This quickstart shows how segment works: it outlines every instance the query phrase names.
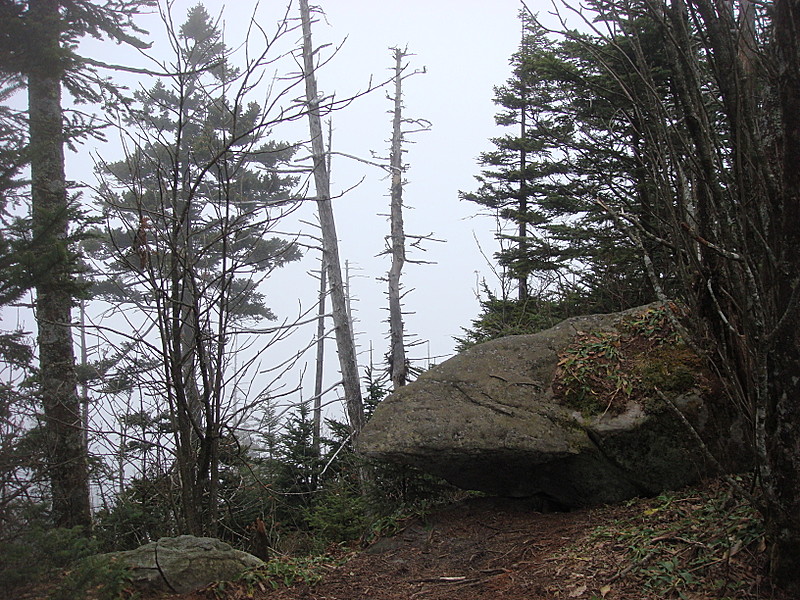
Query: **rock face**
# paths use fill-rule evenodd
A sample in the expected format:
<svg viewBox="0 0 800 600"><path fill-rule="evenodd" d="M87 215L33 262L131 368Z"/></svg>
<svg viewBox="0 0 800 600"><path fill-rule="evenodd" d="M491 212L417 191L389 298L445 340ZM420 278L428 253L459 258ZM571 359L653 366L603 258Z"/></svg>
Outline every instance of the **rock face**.
<svg viewBox="0 0 800 600"><path fill-rule="evenodd" d="M620 332L624 318L633 319L654 309L653 305L621 313L573 318L538 334L507 337L480 344L440 364L385 399L361 434L361 449L366 455L417 466L460 487L503 496L538 496L569 508L608 503L679 487L714 473L721 468L703 450L694 433L676 413L677 407L700 435L714 455L723 457L722 470L740 469L747 460L746 443L731 420L710 414L702 386L683 386L680 392L667 391L650 398L640 398L594 414L572 407L554 392L554 385L566 351L583 331L610 337Z"/></svg>
<svg viewBox="0 0 800 600"><path fill-rule="evenodd" d="M252 555L235 549L220 540L186 535L172 538L163 538L140 547L134 550L110 553L103 556L121 563L128 567L133 585L142 590L155 590L178 593L188 593L202 588L213 582L231 580L247 569L263 566L264 562Z"/></svg>

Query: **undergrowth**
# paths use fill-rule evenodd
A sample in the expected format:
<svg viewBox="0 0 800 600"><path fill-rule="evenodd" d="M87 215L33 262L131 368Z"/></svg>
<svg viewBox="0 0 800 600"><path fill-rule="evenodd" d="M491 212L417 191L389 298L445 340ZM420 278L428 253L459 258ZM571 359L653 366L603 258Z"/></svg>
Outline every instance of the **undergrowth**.
<svg viewBox="0 0 800 600"><path fill-rule="evenodd" d="M263 593L283 587L289 587L299 584L312 586L320 582L325 574L344 564L358 553L356 549L370 544L379 538L395 535L404 529L410 521L417 519L424 520L433 510L447 503L444 496L427 501L418 500L407 504L399 504L390 514L376 515L369 519L369 525L362 529L360 539L351 539L338 543L330 543L322 553L306 556L277 555L268 560L263 567L246 571L233 582L217 582L211 590L216 598L231 600L242 598L252 598L259 590Z"/></svg>
<svg viewBox="0 0 800 600"><path fill-rule="evenodd" d="M681 339L672 322L671 312L679 316L681 311L674 304L649 308L623 319L615 332L583 332L578 334L570 346L560 354L553 387L555 398L564 404L587 415L604 414L620 414L632 400L650 404L655 390L683 393L693 388L707 389L706 375L700 360Z"/></svg>
<svg viewBox="0 0 800 600"><path fill-rule="evenodd" d="M73 566L65 575L60 583L49 596L48 600L135 600L138 596L131 586L128 569L120 562L108 560L102 557L93 556L84 559Z"/></svg>
<svg viewBox="0 0 800 600"><path fill-rule="evenodd" d="M749 503L724 482L715 482L705 488L682 493L668 492L641 504L642 510L635 516L607 523L594 529L585 543L599 547L610 548L622 554L615 574L606 578L609 589L621 578L637 582L649 597L690 599L711 591L717 599L761 597L753 590L745 587L744 581L759 581L758 573L753 573L753 565L760 563L765 551L763 520Z"/></svg>
<svg viewBox="0 0 800 600"><path fill-rule="evenodd" d="M233 582L218 582L213 586L212 591L215 597L228 599L242 597L252 598L258 589L263 593L283 587L289 587L299 584L313 585L321 581L325 573L343 564L352 554L332 551L325 554L311 557L293 557L285 556L275 557L268 561L263 567L247 570Z"/></svg>
<svg viewBox="0 0 800 600"><path fill-rule="evenodd" d="M47 589L41 593L50 600L113 600L133 598L127 571L123 565L98 558L99 544L97 540L87 536L82 528L50 528L38 521L33 521L27 529L8 539L0 540L0 597L4 592L10 597L14 597L32 585L43 584Z"/></svg>

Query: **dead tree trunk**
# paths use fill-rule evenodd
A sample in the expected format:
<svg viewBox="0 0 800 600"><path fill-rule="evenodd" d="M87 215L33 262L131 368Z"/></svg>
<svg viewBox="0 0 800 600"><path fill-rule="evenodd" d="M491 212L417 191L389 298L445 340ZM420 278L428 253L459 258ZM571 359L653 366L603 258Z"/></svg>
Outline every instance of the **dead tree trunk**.
<svg viewBox="0 0 800 600"><path fill-rule="evenodd" d="M315 381L313 407L313 415L312 446L315 457L319 457L321 453L322 398L323 394L324 361L325 329L327 289L327 278L326 267L323 254L320 259L320 283L318 301L318 312L315 369ZM328 121L328 147L332 147L332 122ZM331 156L328 152L326 165L329 175L331 171ZM318 477L316 470L313 475L312 486L316 490Z"/></svg>
<svg viewBox="0 0 800 600"><path fill-rule="evenodd" d="M307 0L300 0L300 6L303 34L303 54L304 74L313 162L313 170L319 219L322 233L324 261L326 266L333 313L334 328L345 397L347 415L349 420L353 443L357 448L357 440L364 423L363 406L353 332L347 309L338 248L338 243L330 194L330 182L322 133L320 107L314 63L314 53L311 37L311 18Z"/></svg>
<svg viewBox="0 0 800 600"><path fill-rule="evenodd" d="M403 163L403 146L406 134L429 129L431 123L420 119L412 120L403 117L402 83L405 78L425 71L404 72L407 66L402 61L409 55L405 49L393 48L394 65L394 97L389 99L393 101L393 129L389 160L389 167L391 175L390 200L390 232L387 252L391 257L391 264L388 274L389 321L390 329L390 347L388 356L392 386L394 390L405 385L409 379L409 363L406 352L406 337L403 320L401 274L406 261L407 239L412 237L414 245L431 236L409 236L405 233L403 217L403 193L405 165ZM403 129L410 124L417 127L411 130Z"/></svg>
<svg viewBox="0 0 800 600"><path fill-rule="evenodd" d="M326 268L323 255L320 262L320 277L316 348L314 397L313 404L313 418L312 445L314 456L319 457L321 452L321 433L324 360L325 326L325 316L327 289L327 279ZM318 475L316 470L313 475L312 486L316 490Z"/></svg>
<svg viewBox="0 0 800 600"><path fill-rule="evenodd" d="M388 275L390 342L389 362L392 387L396 390L408 382L408 366L405 348L404 329L401 298L401 275L405 260L405 236L403 220L403 174L402 85L403 60L407 53L394 47L395 70L394 81L395 86L392 141L390 153L391 187L390 198L390 241L391 265Z"/></svg>

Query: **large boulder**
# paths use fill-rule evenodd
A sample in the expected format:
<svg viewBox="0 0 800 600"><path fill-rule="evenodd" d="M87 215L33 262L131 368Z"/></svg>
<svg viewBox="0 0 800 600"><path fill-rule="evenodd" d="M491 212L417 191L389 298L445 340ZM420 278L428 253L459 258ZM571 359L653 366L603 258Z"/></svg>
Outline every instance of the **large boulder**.
<svg viewBox="0 0 800 600"><path fill-rule="evenodd" d="M699 361L669 328L668 308L651 305L621 313L573 318L541 333L505 337L475 346L437 366L383 400L361 434L360 445L366 456L417 466L462 488L515 497L537 496L568 508L613 502L679 487L720 471L741 469L749 459L745 437L734 418L710 410L720 402L710 402L721 390Z"/></svg>
<svg viewBox="0 0 800 600"><path fill-rule="evenodd" d="M264 562L251 554L234 549L229 545L215 538L199 537L184 535L171 538L162 538L133 550L110 553L102 556L126 566L132 583L137 589L162 591L184 594L200 589L215 581L230 581L246 570L263 566Z"/></svg>

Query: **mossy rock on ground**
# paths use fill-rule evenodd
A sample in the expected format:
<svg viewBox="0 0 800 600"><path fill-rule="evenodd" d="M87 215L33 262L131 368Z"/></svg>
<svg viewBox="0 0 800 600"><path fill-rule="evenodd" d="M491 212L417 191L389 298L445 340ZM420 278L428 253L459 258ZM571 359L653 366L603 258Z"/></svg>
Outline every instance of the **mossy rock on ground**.
<svg viewBox="0 0 800 600"><path fill-rule="evenodd" d="M236 549L217 539L184 535L170 538L162 538L133 550L105 554L101 555L104 559L121 564L127 568L130 581L137 589L181 593L188 593L202 588L213 582L233 580L246 570L263 566L264 562L250 554Z"/></svg>

